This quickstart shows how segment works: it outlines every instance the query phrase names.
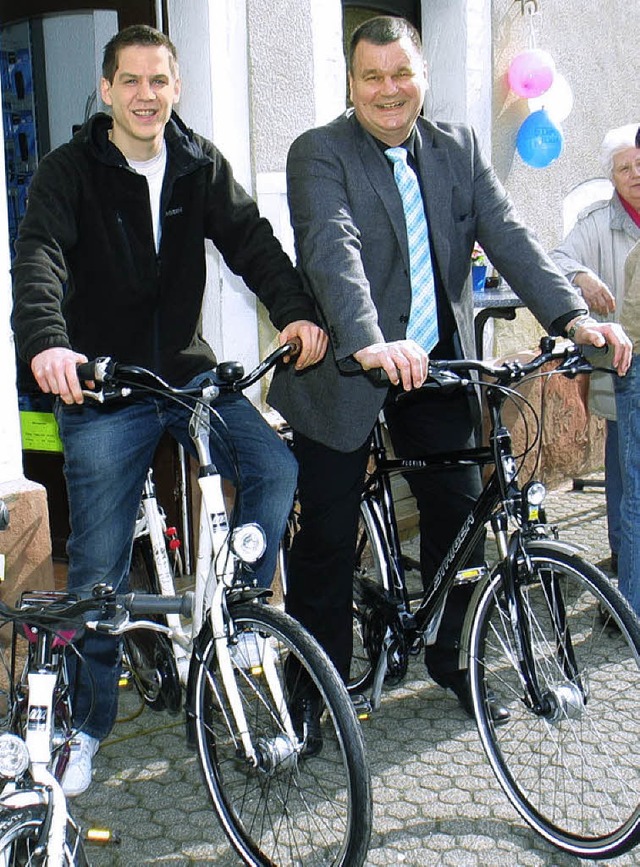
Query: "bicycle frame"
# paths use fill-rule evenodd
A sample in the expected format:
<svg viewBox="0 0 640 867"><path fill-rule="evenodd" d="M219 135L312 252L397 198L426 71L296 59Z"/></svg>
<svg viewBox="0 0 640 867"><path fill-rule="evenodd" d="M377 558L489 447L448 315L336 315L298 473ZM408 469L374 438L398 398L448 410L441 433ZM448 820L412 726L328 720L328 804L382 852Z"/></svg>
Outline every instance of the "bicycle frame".
<svg viewBox="0 0 640 867"><path fill-rule="evenodd" d="M153 558L162 595L171 596L175 594L174 578L165 542L165 524L158 504L152 472L150 469L144 483L141 504L143 516L142 525L136 527L136 536L147 533L151 544ZM171 642L181 685L186 685L189 668L189 649L191 645L191 636L184 628L179 615L171 613L165 615L170 632L169 637Z"/></svg>
<svg viewBox="0 0 640 867"><path fill-rule="evenodd" d="M200 470L197 480L201 495L198 544L195 566L195 594L191 627L186 631L178 614L166 614L167 626L147 621L135 621L130 627L153 629L164 633L171 640L181 684L186 687L193 643L202 628L205 615L210 618L222 678L234 719L235 727L248 760L256 766L258 760L250 735L234 672L229 643L232 620L228 617L226 596L234 581L239 560L233 551L221 476L212 462L209 443L209 406L219 392L214 385L204 390L191 415L189 432L197 452ZM162 596L175 595L174 581L166 548L163 523L152 479L148 474L144 488L142 502ZM269 654L264 654L264 671L275 705L281 711L287 733L291 738L295 737L281 683Z"/></svg>
<svg viewBox="0 0 640 867"><path fill-rule="evenodd" d="M16 808L34 806L34 794L38 799L36 803L47 806L46 840L39 840L39 849L43 855L45 851L50 864L63 863L66 829L68 818L66 797L58 780L51 770L52 750L54 731L56 694L61 670L65 664L62 646L73 639L71 635L59 636L45 629L27 631L27 637L32 646L29 650L27 679L28 689L27 722L24 740L28 752L30 776L36 788L21 789L12 781L7 782L0 796L2 806Z"/></svg>
<svg viewBox="0 0 640 867"><path fill-rule="evenodd" d="M397 603L397 615L404 631L411 635L422 636L427 644L435 640L447 597L464 563L484 532L486 524L490 521L498 550L498 557L507 567L506 595L523 679L533 709L543 709L543 699L535 672L535 662L527 651L531 644L524 633L526 625L517 588L517 565L520 536L524 523L521 517L522 496L518 484L516 463L512 451L511 437L502 423L501 412L506 397L500 389L490 386L486 390L491 426L488 445L442 453L417 459L388 458L379 424L375 427L372 446L376 469L367 481L363 497L387 546L388 559L380 564L391 564L390 574L382 577ZM425 590L418 607L411 612L390 481L392 474L456 466L485 466L494 465L494 470L443 559L429 588ZM387 662L387 651L394 637L388 626L373 682L371 702L374 709L379 707ZM508 522L511 517L518 517L519 525L509 537ZM489 579L487 570L479 568L472 577ZM558 631L562 633L562 611L558 611Z"/></svg>

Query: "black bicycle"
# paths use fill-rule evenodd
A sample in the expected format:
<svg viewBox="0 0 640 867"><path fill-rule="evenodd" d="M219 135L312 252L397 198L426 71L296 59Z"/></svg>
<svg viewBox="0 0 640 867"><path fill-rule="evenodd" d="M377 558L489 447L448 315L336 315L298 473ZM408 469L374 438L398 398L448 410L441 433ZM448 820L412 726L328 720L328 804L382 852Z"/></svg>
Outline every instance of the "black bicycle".
<svg viewBox="0 0 640 867"><path fill-rule="evenodd" d="M593 859L616 856L634 847L640 838L640 744L636 725L640 709L640 622L604 573L582 559L576 549L558 539L557 529L545 523L543 485L531 479L521 487L518 478L524 457L539 439L539 427L522 455L515 455L502 414L506 401L526 402L537 420L533 406L514 387L530 377L590 373L594 368L576 345L557 348L552 337L541 340L540 353L529 363L512 362L496 366L472 360L430 362L431 387L447 390L470 386L470 371L480 374L491 426L488 446L411 460L388 458L379 425L374 434L371 466L362 500L354 589L354 653L349 690L371 689L371 704L377 708L384 683L397 683L405 676L410 658L435 639L448 593L457 581L476 581L462 637L458 668L469 670L474 713L486 754L502 788L523 818L548 841L573 855ZM391 488L391 475L469 463L494 467L475 506L453 542L428 590L413 595L407 588L407 562L401 548ZM496 563L475 569L460 569L489 523L498 551ZM500 727L491 720L489 695L508 707L511 719Z"/></svg>

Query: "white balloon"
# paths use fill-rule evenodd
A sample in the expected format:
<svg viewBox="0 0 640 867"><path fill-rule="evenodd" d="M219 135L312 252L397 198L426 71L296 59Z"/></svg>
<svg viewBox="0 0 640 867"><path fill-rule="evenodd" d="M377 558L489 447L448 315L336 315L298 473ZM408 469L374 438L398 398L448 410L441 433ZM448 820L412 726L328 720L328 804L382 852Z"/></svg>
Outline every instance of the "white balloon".
<svg viewBox="0 0 640 867"><path fill-rule="evenodd" d="M556 123L560 123L566 119L570 113L573 107L574 99L570 85L564 76L556 71L553 82L548 90L540 96L528 99L528 105L531 113L545 108L552 121Z"/></svg>

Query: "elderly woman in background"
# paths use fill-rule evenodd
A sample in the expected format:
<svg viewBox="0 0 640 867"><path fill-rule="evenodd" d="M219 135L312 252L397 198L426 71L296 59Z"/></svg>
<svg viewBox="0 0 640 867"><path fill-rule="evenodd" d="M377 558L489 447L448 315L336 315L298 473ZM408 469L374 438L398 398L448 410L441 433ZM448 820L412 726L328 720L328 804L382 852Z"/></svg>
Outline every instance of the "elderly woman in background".
<svg viewBox="0 0 640 867"><path fill-rule="evenodd" d="M628 254L640 238L640 155L639 124L635 123L611 130L605 136L601 146L601 162L606 175L613 182L614 190L610 199L593 203L580 214L575 226L560 246L549 254L561 270L580 291L592 314L618 320L624 297L624 268ZM611 553L611 571L617 574L621 537L621 505L624 465L619 456L615 401L612 376L604 373L590 376L589 395L589 409L606 420L605 467L605 483L607 506L608 534Z"/></svg>
<svg viewBox="0 0 640 867"><path fill-rule="evenodd" d="M633 363L626 376L619 379L620 389L616 383L615 391L618 419L620 455L621 464L625 469L623 476L623 494L621 508L622 527L619 566L619 589L640 617L640 241L629 254L625 268L625 296L621 312L620 320L633 342ZM640 149L636 157L639 163L637 168L640 174ZM640 148L640 131L638 144Z"/></svg>

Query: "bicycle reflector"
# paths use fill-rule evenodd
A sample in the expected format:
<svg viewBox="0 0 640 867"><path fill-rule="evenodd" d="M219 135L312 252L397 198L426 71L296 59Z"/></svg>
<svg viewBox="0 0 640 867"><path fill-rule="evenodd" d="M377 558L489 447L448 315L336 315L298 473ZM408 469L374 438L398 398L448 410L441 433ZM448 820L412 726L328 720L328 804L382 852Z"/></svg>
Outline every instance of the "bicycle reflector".
<svg viewBox="0 0 640 867"><path fill-rule="evenodd" d="M28 749L24 741L19 737L10 733L5 733L0 736L0 776L10 779L17 779L22 776L27 769L30 761Z"/></svg>
<svg viewBox="0 0 640 867"><path fill-rule="evenodd" d="M257 562L262 556L266 549L266 536L262 528L257 523L248 523L238 527L233 531L231 539L231 548L233 552L242 562L251 564Z"/></svg>

